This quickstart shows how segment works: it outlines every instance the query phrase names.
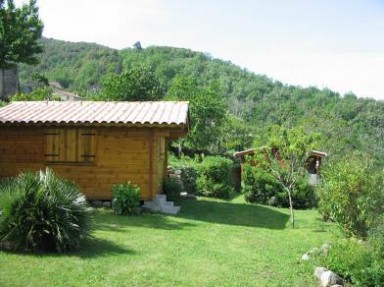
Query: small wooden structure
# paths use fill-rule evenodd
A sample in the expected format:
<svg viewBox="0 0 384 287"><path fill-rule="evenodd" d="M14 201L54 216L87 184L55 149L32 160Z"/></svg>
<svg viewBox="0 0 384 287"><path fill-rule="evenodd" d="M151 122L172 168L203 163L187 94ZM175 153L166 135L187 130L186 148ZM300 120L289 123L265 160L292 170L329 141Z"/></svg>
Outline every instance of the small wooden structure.
<svg viewBox="0 0 384 287"><path fill-rule="evenodd" d="M309 152L309 154L305 166L310 176L309 180L310 184L316 184L319 175L322 162L322 159L327 156L327 153L313 150ZM253 156L259 150L253 149L246 149L248 150L241 151L234 153L234 157L240 160L241 168L241 175L244 171L244 165L246 161L246 156ZM279 153L277 148L272 148L271 153L281 161ZM262 147L259 151L265 154L267 153L266 147ZM255 161L253 164L256 165ZM251 164L252 166L252 161Z"/></svg>
<svg viewBox="0 0 384 287"><path fill-rule="evenodd" d="M153 199L162 188L163 177L166 176L167 160L167 141L186 136L189 130L189 119L188 102L161 102L14 102L0 109L0 178L15 176L20 172L40 170L49 167L62 176L77 183L85 195L90 199L110 200L112 196L112 188L114 184L130 181L140 186L143 200Z"/></svg>

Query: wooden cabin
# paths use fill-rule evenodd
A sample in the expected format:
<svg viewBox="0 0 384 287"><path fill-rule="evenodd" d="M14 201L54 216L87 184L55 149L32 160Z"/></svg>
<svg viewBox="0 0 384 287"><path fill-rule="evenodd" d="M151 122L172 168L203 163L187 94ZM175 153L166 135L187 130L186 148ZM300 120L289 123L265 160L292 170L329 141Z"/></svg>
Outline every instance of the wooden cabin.
<svg viewBox="0 0 384 287"><path fill-rule="evenodd" d="M167 161L167 145L168 141L187 136L189 129L189 119L188 102L165 101L149 102L45 102L14 102L0 109L0 178L15 176L21 172L41 170L49 167L63 177L77 183L81 190L89 199L108 200L112 198L112 185L129 181L140 186L143 200L151 200L161 191L163 179L166 175Z"/></svg>

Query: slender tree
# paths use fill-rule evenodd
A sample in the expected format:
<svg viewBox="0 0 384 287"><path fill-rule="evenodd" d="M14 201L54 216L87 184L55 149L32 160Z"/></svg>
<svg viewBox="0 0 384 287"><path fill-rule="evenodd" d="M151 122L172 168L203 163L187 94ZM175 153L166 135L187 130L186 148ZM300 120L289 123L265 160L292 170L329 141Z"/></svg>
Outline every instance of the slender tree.
<svg viewBox="0 0 384 287"><path fill-rule="evenodd" d="M303 128L299 126L292 128L287 128L278 126L274 128L272 137L270 138L269 147L271 147L271 153L262 157L262 164L264 165L265 169L269 171L271 175L275 177L287 193L289 201L291 216L292 227L295 226L294 201L294 194L296 186L299 180L306 176L305 164L307 159L308 153L311 149L318 135L316 134L306 134Z"/></svg>

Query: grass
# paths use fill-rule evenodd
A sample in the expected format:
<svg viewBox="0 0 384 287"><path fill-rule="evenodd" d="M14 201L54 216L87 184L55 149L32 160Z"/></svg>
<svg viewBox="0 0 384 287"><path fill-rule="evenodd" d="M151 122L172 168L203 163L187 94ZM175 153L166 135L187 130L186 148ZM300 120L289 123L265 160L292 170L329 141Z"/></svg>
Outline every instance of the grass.
<svg viewBox="0 0 384 287"><path fill-rule="evenodd" d="M81 252L59 255L37 255L0 252L0 286L297 286L319 286L313 275L313 266L309 263L300 260L302 254L314 247L319 247L326 241L332 240L337 236L334 226L321 222L317 210L296 211L297 226L294 230L290 226L288 209L280 209L244 203L240 196L231 201L225 201L209 199L183 200L180 215L174 216L147 213L137 217L126 217L113 215L108 209L95 212L95 226L94 239L89 241Z"/></svg>

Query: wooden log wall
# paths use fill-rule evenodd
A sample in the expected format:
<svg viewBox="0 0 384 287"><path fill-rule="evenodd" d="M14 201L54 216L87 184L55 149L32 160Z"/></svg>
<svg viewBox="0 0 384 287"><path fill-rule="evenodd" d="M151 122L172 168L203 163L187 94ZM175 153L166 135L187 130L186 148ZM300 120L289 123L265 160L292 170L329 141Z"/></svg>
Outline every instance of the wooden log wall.
<svg viewBox="0 0 384 287"><path fill-rule="evenodd" d="M123 183L130 181L140 186L143 200L151 199L161 190L165 167L167 162L166 151L166 133L150 129L104 128L96 128L95 155L94 161L89 163L56 163L48 162L45 156L46 152L46 144L45 135L47 128L16 128L0 128L0 177L14 176L23 171L35 171L48 166L60 175L78 184L82 192L90 199L112 199L112 186L117 183Z"/></svg>

